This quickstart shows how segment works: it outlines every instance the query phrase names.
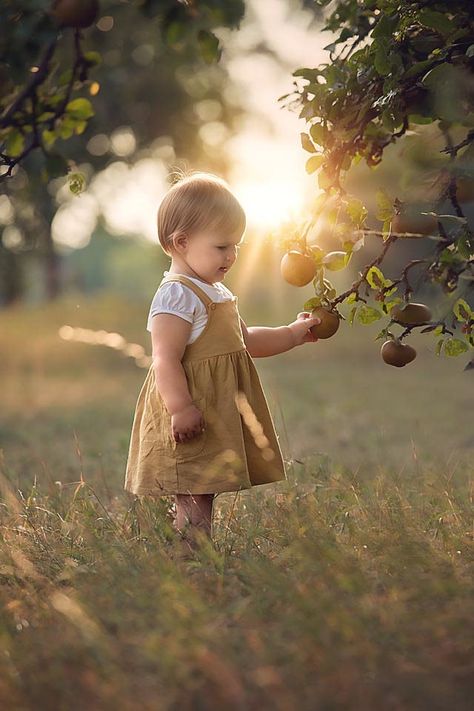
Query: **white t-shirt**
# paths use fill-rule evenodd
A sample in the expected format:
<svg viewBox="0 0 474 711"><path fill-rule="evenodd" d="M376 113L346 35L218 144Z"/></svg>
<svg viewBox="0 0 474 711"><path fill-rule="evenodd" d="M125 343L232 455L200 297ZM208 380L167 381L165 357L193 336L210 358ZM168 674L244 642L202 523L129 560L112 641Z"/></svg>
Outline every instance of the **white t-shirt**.
<svg viewBox="0 0 474 711"><path fill-rule="evenodd" d="M187 343L193 342L203 330L207 322L207 312L203 301L186 285L176 281L162 283L155 293L150 306L147 322L147 330L151 332L151 321L154 315L161 313L170 313L179 316L193 324ZM212 285L206 283L199 279L187 275L183 275L195 283L214 301L218 302L234 298L234 294L221 282L216 282ZM164 270L164 276L170 273Z"/></svg>

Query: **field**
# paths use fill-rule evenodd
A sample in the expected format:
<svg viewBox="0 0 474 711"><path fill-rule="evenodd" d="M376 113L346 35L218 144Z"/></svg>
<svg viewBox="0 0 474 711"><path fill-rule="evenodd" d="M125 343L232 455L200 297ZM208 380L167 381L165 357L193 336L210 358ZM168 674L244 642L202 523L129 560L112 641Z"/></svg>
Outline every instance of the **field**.
<svg viewBox="0 0 474 711"><path fill-rule="evenodd" d="M274 418L288 470L288 482L217 496L214 517L215 548L204 544L192 562L178 558L166 499L139 502L122 490L133 409L146 369L112 347L62 340L57 330L65 324L117 332L151 352L143 322L143 305L105 295L87 299L69 297L44 308L19 306L0 313L0 492L2 543L0 558L1 626L0 703L4 709L237 709L397 711L470 710L474 691L474 534L473 511L474 437L472 422L474 371L462 371L467 358L436 357L433 338L416 335L410 341L418 350L417 360L402 369L386 366L379 357L378 327L343 327L332 341L308 344L271 358L255 359Z"/></svg>

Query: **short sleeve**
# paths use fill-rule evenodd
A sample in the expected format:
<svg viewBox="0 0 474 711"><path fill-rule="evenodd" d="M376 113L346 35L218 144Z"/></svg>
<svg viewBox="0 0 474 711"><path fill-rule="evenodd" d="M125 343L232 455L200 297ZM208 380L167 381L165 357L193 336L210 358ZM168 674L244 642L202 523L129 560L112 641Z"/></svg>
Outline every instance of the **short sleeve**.
<svg viewBox="0 0 474 711"><path fill-rule="evenodd" d="M151 332L151 321L154 316L159 313L170 313L178 316L191 323L195 321L196 305L197 298L193 292L178 282L167 282L159 287L153 298L150 308L147 323L147 330Z"/></svg>

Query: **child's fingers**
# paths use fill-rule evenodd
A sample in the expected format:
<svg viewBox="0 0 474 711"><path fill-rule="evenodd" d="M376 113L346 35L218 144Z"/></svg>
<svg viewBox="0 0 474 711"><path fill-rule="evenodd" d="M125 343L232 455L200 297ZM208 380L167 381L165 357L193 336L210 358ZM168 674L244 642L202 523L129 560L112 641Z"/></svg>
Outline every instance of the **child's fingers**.
<svg viewBox="0 0 474 711"><path fill-rule="evenodd" d="M320 323L321 319L317 316L312 316L310 312L299 312L297 316L298 319L301 319L311 323L312 324Z"/></svg>
<svg viewBox="0 0 474 711"><path fill-rule="evenodd" d="M201 421L197 428L184 432L179 433L175 432L174 434L174 438L176 442L183 443L189 441L195 437L200 435L204 431L206 426L204 420Z"/></svg>

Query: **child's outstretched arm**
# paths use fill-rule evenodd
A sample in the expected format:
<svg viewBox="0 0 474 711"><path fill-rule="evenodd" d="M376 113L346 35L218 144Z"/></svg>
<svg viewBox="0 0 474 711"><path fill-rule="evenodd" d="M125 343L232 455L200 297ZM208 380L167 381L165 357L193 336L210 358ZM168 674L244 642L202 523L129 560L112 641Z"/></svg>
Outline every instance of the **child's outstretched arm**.
<svg viewBox="0 0 474 711"><path fill-rule="evenodd" d="M252 357L264 357L284 352L304 343L309 342L314 342L318 340L309 330L310 326L320 323L320 318L311 316L310 312L299 312L296 320L287 325L276 327L263 327L257 326L247 327L241 318L240 320L244 339L247 349Z"/></svg>
<svg viewBox="0 0 474 711"><path fill-rule="evenodd" d="M181 360L191 331L191 323L179 316L167 313L158 313L153 317L151 328L153 366L157 389L162 398L167 409L171 416L172 434L175 440L179 442L187 441L200 433L205 423L201 412L193 403L186 376Z"/></svg>

